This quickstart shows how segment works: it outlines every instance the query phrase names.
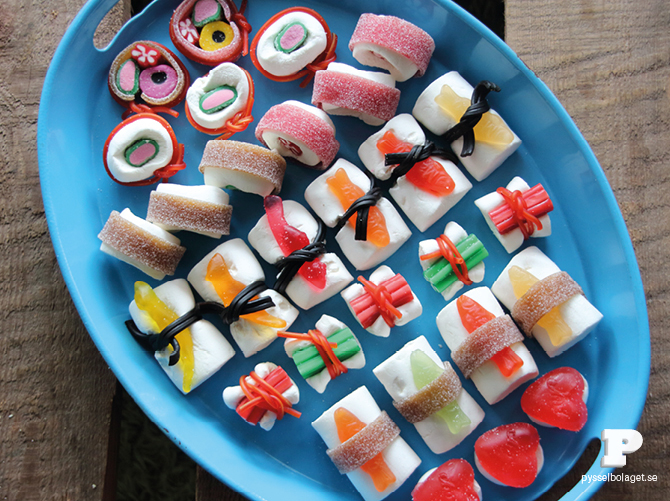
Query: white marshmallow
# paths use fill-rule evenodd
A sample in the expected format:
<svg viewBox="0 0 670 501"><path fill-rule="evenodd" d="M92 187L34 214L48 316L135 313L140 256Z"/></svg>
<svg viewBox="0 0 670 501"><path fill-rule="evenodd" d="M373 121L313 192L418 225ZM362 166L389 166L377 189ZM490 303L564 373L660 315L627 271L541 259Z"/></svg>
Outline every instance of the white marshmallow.
<svg viewBox="0 0 670 501"><path fill-rule="evenodd" d="M392 77L399 82L403 82L415 76L419 70L418 66L410 59L397 52L377 44L366 42L358 42L353 48L352 53L353 57L360 63L366 66L378 67L389 71Z"/></svg>

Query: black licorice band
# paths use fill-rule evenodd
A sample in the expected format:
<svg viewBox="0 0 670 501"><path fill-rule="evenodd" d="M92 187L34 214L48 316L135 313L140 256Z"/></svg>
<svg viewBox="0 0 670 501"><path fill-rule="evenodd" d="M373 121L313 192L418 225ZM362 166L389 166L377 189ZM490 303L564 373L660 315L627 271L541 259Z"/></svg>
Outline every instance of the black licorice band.
<svg viewBox="0 0 670 501"><path fill-rule="evenodd" d="M289 255L276 262L275 265L279 269L273 289L283 295L286 288L304 263L312 261L326 252L325 239L325 226L322 221L318 218L318 230L314 242L304 247L293 252Z"/></svg>
<svg viewBox="0 0 670 501"><path fill-rule="evenodd" d="M393 170L390 180L394 182L400 177L405 175L418 163L427 159L432 156L437 156L448 160L455 164L458 164L458 158L454 152L450 149L445 150L438 147L432 141L427 141L422 145L415 145L409 152L399 153L391 153L385 154L385 166L398 165Z"/></svg>
<svg viewBox="0 0 670 501"><path fill-rule="evenodd" d="M193 309L178 318L163 329L160 333L154 334L145 333L140 330L132 319L125 322L126 326L135 339L148 350L156 352L165 349L169 344L174 349L169 358L169 365L173 367L179 360L179 344L175 337L181 332L203 318L207 314L215 314L219 316L224 324L230 325L244 315L257 312L275 306L273 299L267 296L252 300L253 297L268 289L267 285L262 281L257 281L248 285L236 296L228 307L217 302L209 301L197 303Z"/></svg>
<svg viewBox="0 0 670 501"><path fill-rule="evenodd" d="M351 205L338 220L335 226L336 233L340 231L348 221L351 216L357 214L355 230L355 240L362 241L367 240L367 229L369 208L377 203L382 196L382 189L375 185L375 179L371 173L366 170L365 173L370 181L370 189L366 194L355 201Z"/></svg>

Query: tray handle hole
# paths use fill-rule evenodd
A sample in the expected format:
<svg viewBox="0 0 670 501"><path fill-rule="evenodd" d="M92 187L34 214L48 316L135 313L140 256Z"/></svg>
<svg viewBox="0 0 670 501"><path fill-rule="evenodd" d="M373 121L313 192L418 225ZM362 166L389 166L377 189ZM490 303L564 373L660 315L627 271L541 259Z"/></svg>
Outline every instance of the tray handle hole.
<svg viewBox="0 0 670 501"><path fill-rule="evenodd" d="M117 4L109 10L97 26L93 39L94 45L97 49L102 50L106 48L125 24L131 17L131 0L119 0Z"/></svg>

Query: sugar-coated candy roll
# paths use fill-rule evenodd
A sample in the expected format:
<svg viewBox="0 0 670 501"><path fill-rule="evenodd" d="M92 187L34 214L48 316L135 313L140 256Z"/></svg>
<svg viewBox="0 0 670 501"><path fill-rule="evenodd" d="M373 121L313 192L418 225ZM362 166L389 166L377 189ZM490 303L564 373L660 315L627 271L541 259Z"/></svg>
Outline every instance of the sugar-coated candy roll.
<svg viewBox="0 0 670 501"><path fill-rule="evenodd" d="M201 319L180 332L175 337L179 347L179 358L176 364L170 365L170 358L173 350L168 347L155 352L155 358L172 381L183 393L187 394L213 375L229 360L234 356L235 352L231 345L217 328L207 320ZM195 307L195 301L188 282L183 279L176 279L162 284L153 289L145 282L136 282L134 288L134 298L129 306L129 312L137 328L145 334L158 334L170 324Z"/></svg>
<svg viewBox="0 0 670 501"><path fill-rule="evenodd" d="M345 64L333 62L329 64L326 70L317 71L315 78L312 99L312 104L332 115L343 115L357 117L369 125L378 126L391 119L395 115L400 97L400 91L395 86L395 81L392 76L384 73L359 70Z"/></svg>
<svg viewBox="0 0 670 501"><path fill-rule="evenodd" d="M265 362L256 365L254 369L249 376L240 378L240 386L226 387L223 392L224 403L230 408L235 410L246 422L254 426L258 425L268 432L273 428L277 420L281 420L287 414L299 418L301 414L292 407L299 402L300 397L299 388L282 368L271 362Z"/></svg>
<svg viewBox="0 0 670 501"><path fill-rule="evenodd" d="M100 250L137 268L156 280L161 280L167 275L173 275L186 249L179 244L181 240L155 225L134 215L127 207L121 213L113 210L98 237L102 242Z"/></svg>
<svg viewBox="0 0 670 501"><path fill-rule="evenodd" d="M258 140L269 148L276 150L284 157L292 158L301 165L319 170L327 168L333 161L341 145L336 139L335 127L329 116L323 111L317 108L298 101L289 100L271 107L261 119L256 128L255 134Z"/></svg>
<svg viewBox="0 0 670 501"><path fill-rule="evenodd" d="M286 168L286 163L283 157L275 151L253 144L228 140L211 140L206 143L199 169L204 176L205 184L228 189L235 189L250 193L254 193L264 197L280 191Z"/></svg>
<svg viewBox="0 0 670 501"><path fill-rule="evenodd" d="M253 120L251 113L254 101L254 85L251 77L247 71L233 63L225 62L212 69L205 75L195 80L187 91L185 109L188 120L199 131L213 135L221 135L218 139L227 139L236 133L245 130Z"/></svg>
<svg viewBox="0 0 670 501"><path fill-rule="evenodd" d="M187 186L174 184L162 183L157 186L155 190L151 192L147 215L147 220L168 231L178 231L183 230L201 234L217 239L230 233L230 224L233 207L228 204L229 200L228 194L219 188L211 186Z"/></svg>
<svg viewBox="0 0 670 501"><path fill-rule="evenodd" d="M415 76L421 77L425 72L435 48L435 43L430 35L415 25L405 20L392 16L363 13L360 17L349 43L349 48L357 61L364 65L382 68L389 71L395 80L403 82Z"/></svg>
<svg viewBox="0 0 670 501"><path fill-rule="evenodd" d="M365 501L380 501L398 489L409 477L421 462L420 458L400 436L400 430L385 411L381 410L366 387L361 386L333 405L311 424L328 446L327 454L341 473L346 475Z"/></svg>
<svg viewBox="0 0 670 501"><path fill-rule="evenodd" d="M465 460L460 458L450 460L438 467L430 470L421 477L412 492L412 501L482 501L482 488L474 477L474 471L471 465Z"/></svg>
<svg viewBox="0 0 670 501"><path fill-rule="evenodd" d="M184 0L177 8L171 17L169 29L170 37L176 48L189 59L208 66L215 66L227 61L234 62L241 56L248 54L248 38L251 28L243 14L248 0L242 0L239 11L232 0Z"/></svg>
<svg viewBox="0 0 670 501"><path fill-rule="evenodd" d="M338 37L331 32L325 20L314 10L304 7L292 7L278 13L268 20L260 29L252 42L250 55L253 63L260 72L269 79L282 82L295 80L305 76L300 86L305 87L317 70L325 69L336 58L335 51Z"/></svg>
<svg viewBox="0 0 670 501"><path fill-rule="evenodd" d="M479 287L468 291L442 309L436 319L437 327L450 350L452 359L467 379L471 379L486 401L490 404L495 404L504 398L521 385L538 376L538 368L531 354L524 344L524 337L509 316L505 314L488 287Z"/></svg>
<svg viewBox="0 0 670 501"><path fill-rule="evenodd" d="M514 256L491 287L492 291L501 303L510 311L513 318L526 334L535 338L550 357L559 355L588 335L602 319L602 314L586 299L580 286L565 272L561 271L556 264L537 247L528 247Z"/></svg>
<svg viewBox="0 0 670 501"><path fill-rule="evenodd" d="M393 399L394 405L404 418L413 424L433 453L440 454L452 449L468 436L483 421L485 413L470 395L463 388L457 374L448 362L443 362L423 335L410 342L375 368L373 372Z"/></svg>

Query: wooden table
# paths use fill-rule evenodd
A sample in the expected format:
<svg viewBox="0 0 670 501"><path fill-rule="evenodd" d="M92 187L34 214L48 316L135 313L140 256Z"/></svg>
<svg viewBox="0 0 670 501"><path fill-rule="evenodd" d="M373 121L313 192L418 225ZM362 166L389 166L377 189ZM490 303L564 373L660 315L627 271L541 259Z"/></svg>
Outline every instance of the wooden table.
<svg viewBox="0 0 670 501"><path fill-rule="evenodd" d="M0 280L0 316L3 320L0 341L0 500L92 500L111 499L105 481L115 380L84 329L64 285L49 238L40 192L35 138L40 94L49 61L69 23L83 4L83 0L26 3L19 0L4 0L0 6L0 111L3 125L0 137L2 176L0 186L0 246L2 261ZM649 394L639 429L645 439L642 449L627 458L626 474L658 474L657 483L609 482L595 495L595 500L666 499L670 481L668 450L670 415L670 161L670 28L670 9L664 0L506 0L506 41L556 94L592 146L614 190L635 247L645 287L651 330L652 364ZM198 501L245 499L199 471L197 497ZM127 6L120 5L102 30L106 34L120 24ZM557 499L561 494L553 493L542 499ZM570 481L558 482L566 490Z"/></svg>

